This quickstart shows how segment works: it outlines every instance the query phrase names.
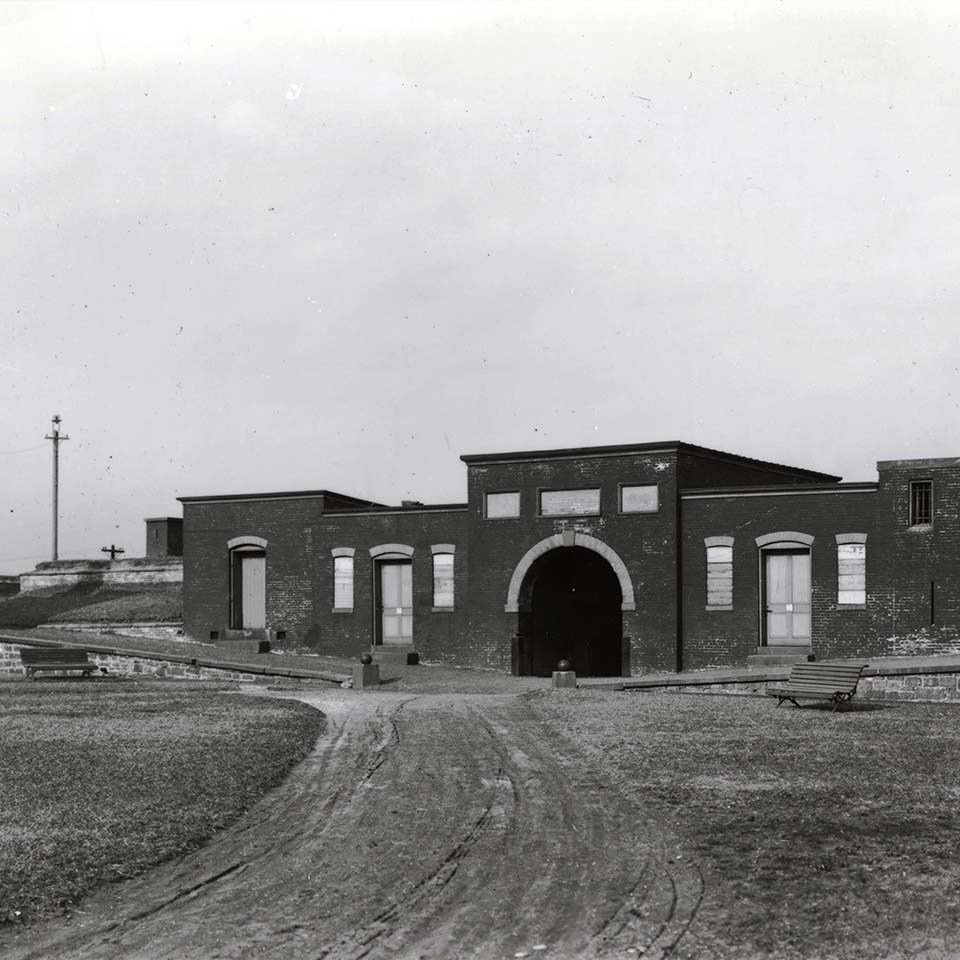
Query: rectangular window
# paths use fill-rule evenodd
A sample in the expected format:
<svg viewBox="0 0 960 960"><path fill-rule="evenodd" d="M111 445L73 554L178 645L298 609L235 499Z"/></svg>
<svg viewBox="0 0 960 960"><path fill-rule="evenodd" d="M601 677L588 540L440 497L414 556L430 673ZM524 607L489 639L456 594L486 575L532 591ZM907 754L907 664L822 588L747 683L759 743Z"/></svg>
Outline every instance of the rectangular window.
<svg viewBox="0 0 960 960"><path fill-rule="evenodd" d="M621 485L621 498L620 509L622 513L654 513L658 511L658 485Z"/></svg>
<svg viewBox="0 0 960 960"><path fill-rule="evenodd" d="M548 491L541 491L540 496L540 516L571 516L600 515L600 488L587 489Z"/></svg>
<svg viewBox="0 0 960 960"><path fill-rule="evenodd" d="M447 553L438 553L433 555L433 608L454 608L454 555Z"/></svg>
<svg viewBox="0 0 960 960"><path fill-rule="evenodd" d="M932 525L932 481L910 481L910 526L916 526Z"/></svg>
<svg viewBox="0 0 960 960"><path fill-rule="evenodd" d="M864 605L866 601L865 583L866 567L866 545L862 543L842 543L837 545L838 567L838 604L847 604Z"/></svg>
<svg viewBox="0 0 960 960"><path fill-rule="evenodd" d="M515 518L520 516L520 492L504 492L502 493L486 493L485 516L490 519Z"/></svg>
<svg viewBox="0 0 960 960"><path fill-rule="evenodd" d="M341 556L334 558L334 609L352 609L354 604L353 592L354 580L354 561L352 557Z"/></svg>
<svg viewBox="0 0 960 960"><path fill-rule="evenodd" d="M706 604L708 608L732 608L733 602L733 546L708 546L707 551L707 587Z"/></svg>

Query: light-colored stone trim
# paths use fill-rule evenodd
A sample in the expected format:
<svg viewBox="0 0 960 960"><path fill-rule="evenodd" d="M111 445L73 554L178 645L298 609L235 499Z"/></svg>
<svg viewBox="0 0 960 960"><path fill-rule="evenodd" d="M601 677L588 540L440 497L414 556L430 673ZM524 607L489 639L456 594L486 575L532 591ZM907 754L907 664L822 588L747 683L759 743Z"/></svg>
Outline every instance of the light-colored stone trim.
<svg viewBox="0 0 960 960"><path fill-rule="evenodd" d="M636 609L634 593L628 570L619 555L609 546L596 538L578 531L567 530L562 533L546 538L533 546L523 556L515 569L510 582L504 612L514 613L519 611L519 597L524 578L532 565L538 558L553 549L572 546L579 546L593 551L604 557L614 570L620 584L622 597L621 610L632 611Z"/></svg>
<svg viewBox="0 0 960 960"><path fill-rule="evenodd" d="M388 554L401 555L407 557L413 557L415 551L413 547L408 545L395 543L388 543L372 547L369 551L371 558L376 558Z"/></svg>
<svg viewBox="0 0 960 960"><path fill-rule="evenodd" d="M770 533L756 538L756 545L761 548L775 544L795 544L803 546L812 546L815 538L810 535L794 531L779 531L781 532Z"/></svg>
<svg viewBox="0 0 960 960"><path fill-rule="evenodd" d="M728 536L713 536L704 538L704 544L706 548L717 546L733 546L735 541L734 537Z"/></svg>
<svg viewBox="0 0 960 960"><path fill-rule="evenodd" d="M342 557L346 557L353 558L355 554L355 548L349 547L337 547L331 549L331 556L335 558Z"/></svg>
<svg viewBox="0 0 960 960"><path fill-rule="evenodd" d="M867 540L867 534L863 533L843 533L841 534L836 534L836 541L837 545L846 544L865 544Z"/></svg>
<svg viewBox="0 0 960 960"><path fill-rule="evenodd" d="M431 554L454 554L456 548L454 544L433 544L431 547Z"/></svg>
<svg viewBox="0 0 960 960"><path fill-rule="evenodd" d="M255 536L240 536L228 540L227 545L228 549L232 550L238 547L247 546L255 546L263 549L267 548L268 542L266 539Z"/></svg>

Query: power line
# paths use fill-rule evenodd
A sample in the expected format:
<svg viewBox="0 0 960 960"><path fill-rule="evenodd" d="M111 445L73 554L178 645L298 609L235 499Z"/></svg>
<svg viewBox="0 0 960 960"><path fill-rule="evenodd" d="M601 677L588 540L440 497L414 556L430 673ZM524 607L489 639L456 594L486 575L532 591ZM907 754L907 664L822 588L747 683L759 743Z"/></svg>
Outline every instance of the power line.
<svg viewBox="0 0 960 960"><path fill-rule="evenodd" d="M17 450L4 451L0 451L0 455L15 455L38 450L45 448L46 444L45 443L40 445L30 447Z"/></svg>

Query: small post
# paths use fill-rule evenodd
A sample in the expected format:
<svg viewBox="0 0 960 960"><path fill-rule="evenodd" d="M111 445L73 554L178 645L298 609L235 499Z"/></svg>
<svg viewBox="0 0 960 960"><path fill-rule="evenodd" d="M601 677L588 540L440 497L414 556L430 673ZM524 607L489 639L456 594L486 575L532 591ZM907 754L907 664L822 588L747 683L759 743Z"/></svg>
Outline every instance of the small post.
<svg viewBox="0 0 960 960"><path fill-rule="evenodd" d="M511 639L511 674L518 677L521 673L520 654L522 642L522 637L518 630L513 635Z"/></svg>
<svg viewBox="0 0 960 960"><path fill-rule="evenodd" d="M362 689L370 687L378 687L380 684L379 669L379 665L374 663L371 654L368 653L361 656L359 662L353 666L352 680L354 689Z"/></svg>
<svg viewBox="0 0 960 960"><path fill-rule="evenodd" d="M561 660L557 665L557 670L552 673L552 686L556 689L576 689L577 685L577 679L575 671L572 670L570 662L566 660Z"/></svg>

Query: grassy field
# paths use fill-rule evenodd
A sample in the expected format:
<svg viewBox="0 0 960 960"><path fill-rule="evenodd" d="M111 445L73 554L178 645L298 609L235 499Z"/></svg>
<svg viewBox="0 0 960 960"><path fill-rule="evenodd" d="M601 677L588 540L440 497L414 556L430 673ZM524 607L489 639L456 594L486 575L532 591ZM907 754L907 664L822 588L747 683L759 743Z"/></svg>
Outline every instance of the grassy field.
<svg viewBox="0 0 960 960"><path fill-rule="evenodd" d="M960 707L922 704L860 705L838 714L816 706L798 709L761 698L638 693L602 694L583 691L563 696L529 693L530 701L555 729L587 749L628 794L653 810L685 840L702 862L708 886L704 912L710 926L744 954L781 958L846 957L951 956L960 933L960 867L957 807L960 802Z"/></svg>
<svg viewBox="0 0 960 960"><path fill-rule="evenodd" d="M155 864L193 848L230 823L274 785L311 749L323 723L320 713L298 702L249 697L208 687L106 681L0 685L0 923L28 921L60 911L97 885L138 874Z"/></svg>

